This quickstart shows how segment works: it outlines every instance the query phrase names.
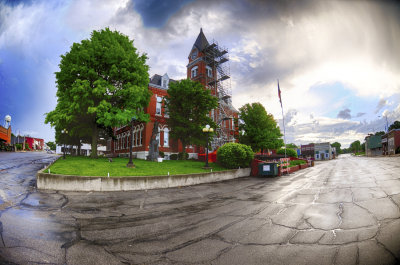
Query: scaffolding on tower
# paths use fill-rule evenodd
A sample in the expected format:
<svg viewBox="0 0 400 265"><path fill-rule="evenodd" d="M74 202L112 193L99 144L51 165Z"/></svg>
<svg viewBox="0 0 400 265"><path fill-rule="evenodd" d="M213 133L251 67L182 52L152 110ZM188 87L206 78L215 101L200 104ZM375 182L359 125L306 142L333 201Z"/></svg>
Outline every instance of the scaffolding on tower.
<svg viewBox="0 0 400 265"><path fill-rule="evenodd" d="M217 109L213 110L211 114L212 118L217 125L216 133L211 143L212 150L226 143L235 141L233 132L235 128L234 124L232 112L231 110L234 109L232 105L232 97L230 77L229 57L227 49L219 46L217 42L213 40L214 41L203 50L207 70L205 75L206 77L206 87L211 90L212 95L218 97L218 105Z"/></svg>

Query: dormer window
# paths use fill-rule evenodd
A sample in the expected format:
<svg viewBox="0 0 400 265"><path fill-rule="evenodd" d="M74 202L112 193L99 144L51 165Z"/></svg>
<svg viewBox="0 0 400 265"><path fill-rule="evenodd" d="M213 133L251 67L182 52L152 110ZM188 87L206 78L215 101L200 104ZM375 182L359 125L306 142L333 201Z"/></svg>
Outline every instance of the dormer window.
<svg viewBox="0 0 400 265"><path fill-rule="evenodd" d="M161 80L161 85L162 87L167 89L168 88L169 78L167 74L164 74L164 75Z"/></svg>
<svg viewBox="0 0 400 265"><path fill-rule="evenodd" d="M194 66L191 70L191 77L193 78L197 76L198 74L198 66Z"/></svg>
<svg viewBox="0 0 400 265"><path fill-rule="evenodd" d="M193 60L197 58L198 54L198 51L196 50L194 50L191 55L191 59Z"/></svg>

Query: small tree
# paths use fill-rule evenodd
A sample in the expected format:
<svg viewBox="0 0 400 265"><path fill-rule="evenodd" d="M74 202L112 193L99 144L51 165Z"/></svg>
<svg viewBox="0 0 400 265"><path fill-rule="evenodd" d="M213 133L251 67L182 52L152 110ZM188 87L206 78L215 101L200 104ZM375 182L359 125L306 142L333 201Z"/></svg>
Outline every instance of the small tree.
<svg viewBox="0 0 400 265"><path fill-rule="evenodd" d="M298 149L298 146L292 143L288 143L290 144L286 144L286 148L297 149Z"/></svg>
<svg viewBox="0 0 400 265"><path fill-rule="evenodd" d="M400 129L400 121L395 121L394 123L389 126L388 131L390 131L394 129Z"/></svg>
<svg viewBox="0 0 400 265"><path fill-rule="evenodd" d="M341 144L339 142L335 142L331 144L331 146L336 148L336 150L337 154L341 154L342 152L341 148Z"/></svg>
<svg viewBox="0 0 400 265"><path fill-rule="evenodd" d="M353 153L355 153L359 152L360 149L361 151L361 144L359 140L358 140L356 141L355 141L350 144L350 148Z"/></svg>
<svg viewBox="0 0 400 265"><path fill-rule="evenodd" d="M218 149L217 154L217 161L223 166L227 168L231 168L232 169L240 167L245 168L243 167L248 167L250 163L254 156L252 149L248 146L243 144L233 143L227 143Z"/></svg>
<svg viewBox="0 0 400 265"><path fill-rule="evenodd" d="M50 141L46 143L47 145L50 149L51 150L56 150L56 144L54 142Z"/></svg>
<svg viewBox="0 0 400 265"><path fill-rule="evenodd" d="M291 148L286 148L286 155L289 157L295 157L297 158L298 156L296 150L295 150ZM277 154L279 154L284 155L285 153L285 148L281 148L277 150Z"/></svg>
<svg viewBox="0 0 400 265"><path fill-rule="evenodd" d="M279 127L274 119L272 114L268 114L262 104L258 103L254 103L250 104L247 104L241 107L239 117L244 123L239 125L239 131L243 131L245 134L240 134L239 139L240 143L242 143L251 146L252 150L255 151L266 149L277 149L283 146L284 144L283 140L281 139L282 135Z"/></svg>
<svg viewBox="0 0 400 265"><path fill-rule="evenodd" d="M168 125L171 130L171 138L181 141L184 154L186 151L186 146L190 144L204 144L206 135L202 132L202 128L207 124L214 128L217 126L209 116L210 111L218 106L218 99L210 94L210 90L205 89L200 83L187 79L169 84L168 94L165 98L165 104L169 114ZM186 155L182 155L183 159L186 159Z"/></svg>

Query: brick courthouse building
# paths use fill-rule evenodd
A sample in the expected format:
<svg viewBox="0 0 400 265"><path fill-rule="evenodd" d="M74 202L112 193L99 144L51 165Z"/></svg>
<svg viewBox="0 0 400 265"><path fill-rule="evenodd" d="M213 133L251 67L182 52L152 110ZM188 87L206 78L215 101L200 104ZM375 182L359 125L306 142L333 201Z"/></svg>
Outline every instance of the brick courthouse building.
<svg viewBox="0 0 400 265"><path fill-rule="evenodd" d="M230 87L224 81L229 79L229 67L223 64L228 61L227 50L221 48L215 43L209 44L202 30L201 30L191 50L188 58L189 62L187 66L187 77L192 80L200 82L205 88L211 90L211 94L219 98L219 104L218 108L211 111L210 115L219 127L216 131L216 135L211 144L214 150L215 149L227 142L234 142L238 131L237 124L233 121L237 120L238 115L238 111L234 109L231 102ZM135 122L133 130L133 142L132 149L134 156L141 159L145 159L149 152L149 144L153 129L154 124L157 120L159 124L157 139L159 140L159 151L164 152L167 158L170 154L182 152L182 146L180 142L170 138L170 129L167 124L168 115L165 111L163 103L163 98L168 94L168 86L170 82L177 82L165 74L163 76L155 74L150 78L148 87L152 94L149 104L145 110L150 116L150 121L146 123L140 122ZM107 143L107 151L119 155L129 154L130 144L130 125L114 128L115 140L109 139ZM189 146L186 150L190 157L197 158L198 153L204 153L203 148L198 146Z"/></svg>

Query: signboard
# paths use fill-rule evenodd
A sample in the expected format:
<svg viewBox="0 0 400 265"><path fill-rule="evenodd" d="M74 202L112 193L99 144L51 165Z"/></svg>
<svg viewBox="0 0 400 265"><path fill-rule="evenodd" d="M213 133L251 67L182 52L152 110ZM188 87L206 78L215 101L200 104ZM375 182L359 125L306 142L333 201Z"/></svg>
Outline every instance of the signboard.
<svg viewBox="0 0 400 265"><path fill-rule="evenodd" d="M263 165L263 170L264 172L267 171L269 172L270 170L271 172L270 165Z"/></svg>
<svg viewBox="0 0 400 265"><path fill-rule="evenodd" d="M289 173L290 169L289 167L288 167L290 163L289 164L290 158L282 158L280 159L281 163L281 171L282 173L287 172ZM287 166L287 168L282 168L285 166Z"/></svg>

